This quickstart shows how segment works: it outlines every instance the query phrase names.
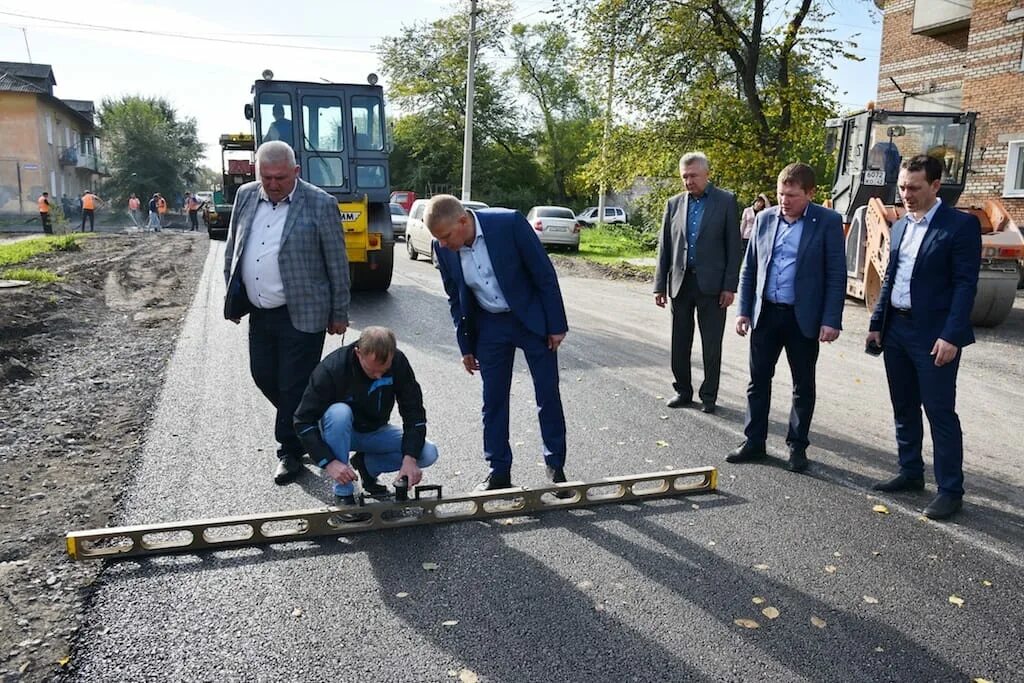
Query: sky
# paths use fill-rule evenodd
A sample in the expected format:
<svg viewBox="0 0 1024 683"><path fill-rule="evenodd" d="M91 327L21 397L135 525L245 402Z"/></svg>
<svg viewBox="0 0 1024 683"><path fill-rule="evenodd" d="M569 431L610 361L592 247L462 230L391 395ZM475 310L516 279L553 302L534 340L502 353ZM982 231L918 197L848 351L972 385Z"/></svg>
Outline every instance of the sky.
<svg viewBox="0 0 1024 683"><path fill-rule="evenodd" d="M370 72L379 73L379 61L373 48L383 37L398 35L404 25L445 16L464 4L447 0L296 0L290 2L253 0L237 4L238 12L228 10L233 4L198 0L92 0L49 0L42 2L0 0L0 61L29 61L51 64L57 82L56 97L99 101L129 95L162 96L171 102L181 116L196 118L200 139L206 146L206 165L219 171L220 157L217 141L221 133L250 131L242 112L253 82L268 67L279 80L362 82ZM828 22L839 39L856 35L863 62L843 62L830 77L836 85L836 98L844 109L860 108L876 94L881 27L880 14L868 0L830 0L837 14ZM531 23L545 20L554 0L515 0L514 21ZM192 35L193 39L139 32Z"/></svg>

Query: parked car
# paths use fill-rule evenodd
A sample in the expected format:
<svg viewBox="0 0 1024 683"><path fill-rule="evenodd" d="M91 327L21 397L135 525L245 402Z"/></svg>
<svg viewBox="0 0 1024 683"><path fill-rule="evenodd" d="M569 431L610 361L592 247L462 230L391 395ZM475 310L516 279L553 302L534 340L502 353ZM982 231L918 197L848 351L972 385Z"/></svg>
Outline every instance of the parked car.
<svg viewBox="0 0 1024 683"><path fill-rule="evenodd" d="M603 222L609 224L624 224L628 222L627 214L622 207L605 206L605 216ZM576 216L576 220L582 225L591 226L598 224L598 207L588 207Z"/></svg>
<svg viewBox="0 0 1024 683"><path fill-rule="evenodd" d="M434 239L423 221L424 212L429 199L417 199L413 204L410 210L406 230L405 237L407 252L410 259L415 260L422 255L434 261L432 245ZM467 200L462 202L463 206L469 209L489 208L487 204L477 201Z"/></svg>
<svg viewBox="0 0 1024 683"><path fill-rule="evenodd" d="M579 249L581 227L571 209L557 206L536 206L531 208L526 217L528 221L534 229L542 244L564 246L568 247L574 251Z"/></svg>
<svg viewBox="0 0 1024 683"><path fill-rule="evenodd" d="M404 237L406 233L408 215L405 210L400 204L394 203L390 203L390 210L393 232L396 237Z"/></svg>
<svg viewBox="0 0 1024 683"><path fill-rule="evenodd" d="M392 191L390 195L390 202L399 204L407 212L411 211L411 207L417 198L415 192L403 190Z"/></svg>

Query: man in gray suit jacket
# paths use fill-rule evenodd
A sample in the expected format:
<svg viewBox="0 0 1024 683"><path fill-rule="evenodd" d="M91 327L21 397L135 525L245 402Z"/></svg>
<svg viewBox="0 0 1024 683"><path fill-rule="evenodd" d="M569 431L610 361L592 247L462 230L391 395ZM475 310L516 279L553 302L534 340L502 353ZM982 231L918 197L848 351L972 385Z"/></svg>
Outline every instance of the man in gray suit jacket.
<svg viewBox="0 0 1024 683"><path fill-rule="evenodd" d="M250 314L249 337L250 370L255 383L276 409L275 436L280 445L274 481L282 485L294 480L302 470L300 459L304 449L293 427L293 417L313 370L320 361L326 332L343 335L348 325L349 271L337 201L331 195L300 179L293 149L282 141L264 142L256 152L257 181L242 186L236 195L225 253L225 277L227 286L224 316L237 324L244 313Z"/></svg>
<svg viewBox="0 0 1024 683"><path fill-rule="evenodd" d="M661 228L654 289L655 305L664 308L670 296L672 317L671 360L676 395L666 402L669 408L680 408L692 404L692 393L690 357L694 331L694 311L701 334L704 376L699 392L703 413L714 413L717 401L726 310L733 300L738 287L738 273L742 256L737 203L733 194L715 187L708 182L709 166L706 156L698 151L684 155L680 160L680 172L686 191L668 200Z"/></svg>

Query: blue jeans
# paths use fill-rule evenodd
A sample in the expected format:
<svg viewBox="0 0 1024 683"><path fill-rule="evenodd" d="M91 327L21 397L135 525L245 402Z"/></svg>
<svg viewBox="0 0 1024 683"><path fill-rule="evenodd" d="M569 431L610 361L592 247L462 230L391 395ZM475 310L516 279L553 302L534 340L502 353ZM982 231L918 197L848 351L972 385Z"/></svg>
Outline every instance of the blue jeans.
<svg viewBox="0 0 1024 683"><path fill-rule="evenodd" d="M328 408L320 422L321 433L335 458L348 465L350 451L364 452L364 462L370 477L376 477L382 473L399 471L403 462L402 444L403 431L399 426L388 424L372 432L360 432L353 429L353 413L349 405L342 403L335 403ZM437 446L430 441L426 441L417 459L418 466L423 470L436 462L438 455ZM334 493L339 496L352 495L354 491L353 483L345 485L334 483Z"/></svg>

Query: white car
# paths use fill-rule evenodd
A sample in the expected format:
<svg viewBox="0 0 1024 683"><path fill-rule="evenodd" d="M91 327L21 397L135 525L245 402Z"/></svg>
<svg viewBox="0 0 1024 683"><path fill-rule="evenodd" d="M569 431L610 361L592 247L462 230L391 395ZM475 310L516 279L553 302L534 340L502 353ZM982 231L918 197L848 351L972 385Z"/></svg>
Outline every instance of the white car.
<svg viewBox="0 0 1024 683"><path fill-rule="evenodd" d="M434 259L432 245L434 239L423 221L424 214L428 199L417 199L411 207L406 228L405 239L409 259L416 260L422 255L433 261ZM477 209L488 208L487 204L476 201L467 200L462 202L464 207L470 209Z"/></svg>
<svg viewBox="0 0 1024 683"><path fill-rule="evenodd" d="M624 224L628 222L627 214L623 208L611 206L605 206L605 216L602 222L608 224ZM583 225L592 226L598 224L598 207L589 207L576 216L577 221Z"/></svg>
<svg viewBox="0 0 1024 683"><path fill-rule="evenodd" d="M394 237L405 237L408 219L408 215L403 207L399 204L391 202L390 205L391 220L393 228Z"/></svg>
<svg viewBox="0 0 1024 683"><path fill-rule="evenodd" d="M531 208L526 217L528 221L534 229L542 244L564 246L568 247L574 251L579 249L581 227L571 209L557 206L536 206Z"/></svg>

